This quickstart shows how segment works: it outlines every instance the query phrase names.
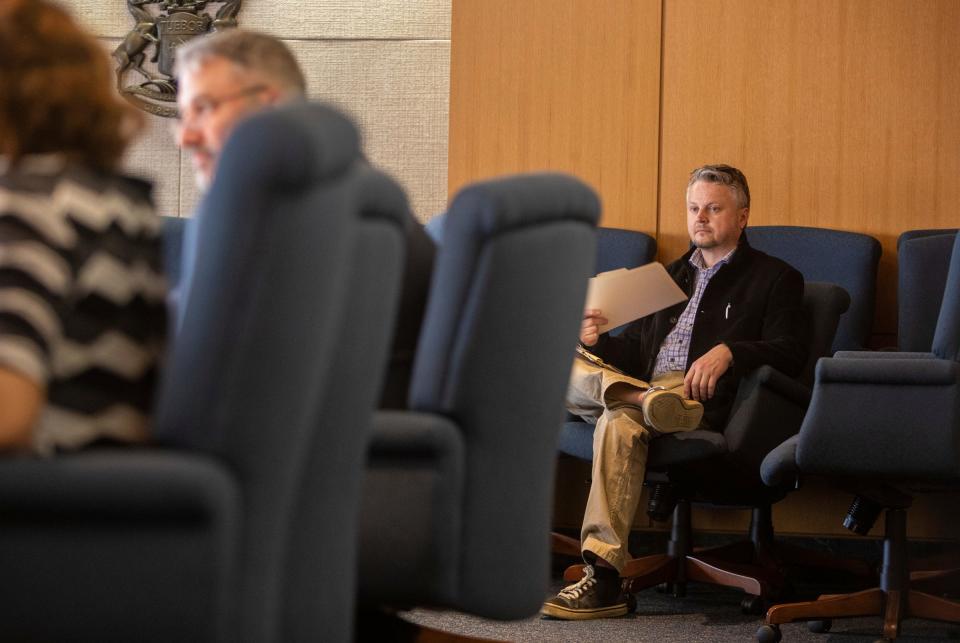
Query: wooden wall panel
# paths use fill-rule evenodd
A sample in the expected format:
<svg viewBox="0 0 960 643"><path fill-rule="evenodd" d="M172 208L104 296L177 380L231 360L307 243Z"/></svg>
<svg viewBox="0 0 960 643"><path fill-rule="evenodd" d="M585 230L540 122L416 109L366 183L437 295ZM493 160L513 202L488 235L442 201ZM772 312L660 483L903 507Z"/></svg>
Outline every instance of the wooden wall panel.
<svg viewBox="0 0 960 643"><path fill-rule="evenodd" d="M602 196L604 207L603 225L656 232L658 127L659 111L660 0L604 0L601 11L594 0L463 0L454 2L452 17L449 185L451 195L465 183L504 173L550 169L573 172L591 184Z"/></svg>
<svg viewBox="0 0 960 643"><path fill-rule="evenodd" d="M753 200L751 223L806 225L864 232L878 237L883 245L876 332L895 333L896 237L903 230L925 227L956 227L960 222L950 201L960 185L960 55L960 4L954 0L851 0L775 1L733 0L705 3L694 0L671 0L665 3L664 22L660 258L675 259L686 247L683 189L690 169L707 162L728 162L742 168L750 181Z"/></svg>

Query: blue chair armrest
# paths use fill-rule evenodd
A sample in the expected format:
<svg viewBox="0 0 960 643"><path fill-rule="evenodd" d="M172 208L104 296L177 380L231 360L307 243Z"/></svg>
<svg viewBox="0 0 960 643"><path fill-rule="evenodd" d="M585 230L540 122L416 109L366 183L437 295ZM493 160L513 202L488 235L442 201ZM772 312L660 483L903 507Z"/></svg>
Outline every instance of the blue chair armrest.
<svg viewBox="0 0 960 643"><path fill-rule="evenodd" d="M744 466L757 471L764 457L774 448L799 431L805 411L810 401L810 389L769 366L763 366L743 378L724 432L728 448Z"/></svg>
<svg viewBox="0 0 960 643"><path fill-rule="evenodd" d="M406 603L422 603L427 596L430 603L440 605L455 600L458 588L458 558L461 544L462 514L461 502L465 462L465 446L459 428L445 417L433 414L401 411L384 411L375 414L360 516L359 573L360 603L402 605Z"/></svg>
<svg viewBox="0 0 960 643"><path fill-rule="evenodd" d="M832 356L837 359L875 359L879 360L890 359L937 359L937 356L932 353L926 352L909 352L887 351L839 351Z"/></svg>
<svg viewBox="0 0 960 643"><path fill-rule="evenodd" d="M171 450L117 449L93 449L46 460L30 458L7 458L0 461L0 509L7 515L27 515L55 517L60 520L74 515L84 519L165 520L212 520L236 528L241 500L237 479L224 465L210 457Z"/></svg>
<svg viewBox="0 0 960 643"><path fill-rule="evenodd" d="M766 485L773 487L796 486L799 480L800 472L796 460L796 453L799 436L795 434L773 449L764 459L761 465L761 477Z"/></svg>
<svg viewBox="0 0 960 643"><path fill-rule="evenodd" d="M923 359L823 359L818 365L813 399L802 428L797 451L797 461L802 471L820 475L884 477L904 480L949 478L955 476L954 454L960 445L956 427L960 426L960 364L949 360Z"/></svg>

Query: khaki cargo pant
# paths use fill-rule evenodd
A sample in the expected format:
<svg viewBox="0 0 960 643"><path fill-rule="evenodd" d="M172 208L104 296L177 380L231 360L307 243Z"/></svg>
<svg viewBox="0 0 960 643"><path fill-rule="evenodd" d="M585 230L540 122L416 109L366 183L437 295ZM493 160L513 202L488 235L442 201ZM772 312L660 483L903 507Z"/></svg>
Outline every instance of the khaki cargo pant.
<svg viewBox="0 0 960 643"><path fill-rule="evenodd" d="M648 452L648 441L658 433L643 424L642 413L630 408L607 409L603 394L614 384L625 383L641 389L659 386L669 389L682 388L684 374L680 371L665 373L649 383L595 365L578 356L574 361L567 397L567 410L595 426L593 448L592 479L581 532L581 550L595 554L622 572L629 555L627 548L628 538L642 491Z"/></svg>

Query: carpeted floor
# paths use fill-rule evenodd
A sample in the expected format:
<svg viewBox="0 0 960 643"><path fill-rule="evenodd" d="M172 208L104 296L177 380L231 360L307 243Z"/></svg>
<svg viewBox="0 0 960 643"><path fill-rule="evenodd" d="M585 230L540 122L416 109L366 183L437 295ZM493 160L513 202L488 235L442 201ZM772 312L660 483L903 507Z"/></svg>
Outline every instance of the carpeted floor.
<svg viewBox="0 0 960 643"><path fill-rule="evenodd" d="M568 622L537 618L511 622L492 621L451 612L416 610L404 614L404 618L421 625L453 633L476 637L519 642L533 641L583 643L594 642L610 643L631 641L665 643L704 643L753 640L762 618L742 614L740 608L741 592L691 583L687 597L679 599L652 589L637 594L638 612L622 618L580 622ZM850 643L873 642L881 637L881 621L880 617L836 620L829 634L815 634L808 631L805 623L793 623L782 626L783 642ZM909 619L903 622L902 636L896 640L907 643L960 640L960 626ZM557 579L554 590L563 584Z"/></svg>

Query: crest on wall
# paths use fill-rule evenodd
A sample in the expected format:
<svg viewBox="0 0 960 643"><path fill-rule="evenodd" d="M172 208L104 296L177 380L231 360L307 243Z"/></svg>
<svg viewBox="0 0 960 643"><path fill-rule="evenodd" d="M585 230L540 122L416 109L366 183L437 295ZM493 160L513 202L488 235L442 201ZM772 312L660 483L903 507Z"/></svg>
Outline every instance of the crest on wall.
<svg viewBox="0 0 960 643"><path fill-rule="evenodd" d="M173 69L176 48L187 40L206 33L236 26L242 0L127 0L127 6L136 24L112 53L117 63L117 86L122 96L139 108L156 115L166 117L177 116L176 101L177 90Z"/></svg>

